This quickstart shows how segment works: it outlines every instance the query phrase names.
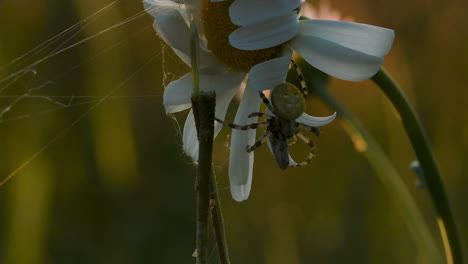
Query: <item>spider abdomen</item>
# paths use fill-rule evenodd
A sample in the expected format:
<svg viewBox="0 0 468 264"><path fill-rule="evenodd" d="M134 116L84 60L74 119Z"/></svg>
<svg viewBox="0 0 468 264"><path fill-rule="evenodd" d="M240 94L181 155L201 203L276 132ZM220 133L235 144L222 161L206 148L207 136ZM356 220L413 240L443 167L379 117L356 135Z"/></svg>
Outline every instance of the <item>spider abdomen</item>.
<svg viewBox="0 0 468 264"><path fill-rule="evenodd" d="M300 91L297 87L289 83L283 83L273 88L271 95L271 102L273 106L275 115L287 120L294 120L300 116L304 113L305 104L303 96Z"/></svg>
<svg viewBox="0 0 468 264"><path fill-rule="evenodd" d="M287 120L283 118L279 117L274 117L270 119L270 125L266 128L271 132L271 136L269 139L271 150L280 169L284 170L289 167L289 154L288 139L293 137L295 133L296 122L293 120Z"/></svg>
<svg viewBox="0 0 468 264"><path fill-rule="evenodd" d="M287 140L280 138L278 134L273 134L269 139L271 150L280 169L284 170L289 167L289 149Z"/></svg>

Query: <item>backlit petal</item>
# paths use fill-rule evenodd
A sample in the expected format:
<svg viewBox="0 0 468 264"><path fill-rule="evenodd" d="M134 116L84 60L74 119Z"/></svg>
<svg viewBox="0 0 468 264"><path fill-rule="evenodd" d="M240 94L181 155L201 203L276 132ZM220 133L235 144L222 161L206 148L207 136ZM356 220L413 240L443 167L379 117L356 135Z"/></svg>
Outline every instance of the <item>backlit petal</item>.
<svg viewBox="0 0 468 264"><path fill-rule="evenodd" d="M171 48L176 49L185 54L189 54L190 50L189 43L189 28L186 23L181 14L177 9L173 9L160 12L155 15L155 20L153 26L157 33Z"/></svg>
<svg viewBox="0 0 468 264"><path fill-rule="evenodd" d="M395 34L393 30L375 26L365 24L349 22L328 20L302 20L300 32L305 35L315 36L361 52L367 54L381 57L386 55L388 53L392 46Z"/></svg>
<svg viewBox="0 0 468 264"><path fill-rule="evenodd" d="M172 82L165 88L164 92L163 103L167 113L172 113L181 111L191 107L192 83L192 76L190 72L181 78ZM213 74L200 74L200 90L215 90L218 95L220 95L232 89L237 91L245 75L244 73L238 73L230 72L222 74L218 72L214 72Z"/></svg>
<svg viewBox="0 0 468 264"><path fill-rule="evenodd" d="M179 4L175 4L171 1L166 1L144 0L145 7L148 6L146 10L155 17L155 20L153 26L158 35L162 38L187 65L190 65L190 46L189 48L190 39L189 28L181 13L185 10ZM199 51L200 68L203 69L219 64L218 60L209 52L202 48ZM169 2L173 3L172 5L164 4L169 6L161 6L160 2Z"/></svg>
<svg viewBox="0 0 468 264"><path fill-rule="evenodd" d="M212 67L222 67L222 66L215 56L210 52L206 51L201 48L200 47L199 54L199 58L200 68L201 70L206 69ZM173 48L173 50L178 57L186 64L190 67L191 66L191 62L189 53L186 53L177 49Z"/></svg>
<svg viewBox="0 0 468 264"><path fill-rule="evenodd" d="M250 25L244 26L236 30L230 34L229 39L230 44L234 47L243 50L255 50L273 47L284 43L293 38L299 31L299 24L296 12L292 11L284 15Z"/></svg>
<svg viewBox="0 0 468 264"><path fill-rule="evenodd" d="M192 109L189 113L184 124L183 135L183 148L186 154L191 157L194 161L197 161L198 159L199 146L198 141L197 135L194 118Z"/></svg>
<svg viewBox="0 0 468 264"><path fill-rule="evenodd" d="M184 1L187 11L187 13L189 14L189 18L192 15L195 21L200 21L200 10L201 0L186 0Z"/></svg>
<svg viewBox="0 0 468 264"><path fill-rule="evenodd" d="M242 26L251 25L262 21L271 19L285 15L298 8L301 4L301 0L235 0L231 5L229 9L229 14L232 22L237 25Z"/></svg>
<svg viewBox="0 0 468 264"><path fill-rule="evenodd" d="M288 71L291 58L292 54L292 50L288 48L289 49L285 49L284 56L260 63L252 67L249 73L249 83L253 89L257 91L268 90L272 89L276 86L280 84L285 82Z"/></svg>
<svg viewBox="0 0 468 264"><path fill-rule="evenodd" d="M167 113L173 113L177 112L182 111L191 107L191 102L190 98L192 93L192 80L191 73L188 73L181 78L170 83L164 90L163 103L165 107Z"/></svg>
<svg viewBox="0 0 468 264"><path fill-rule="evenodd" d="M307 125L310 126L317 127L324 126L332 122L336 117L336 111L334 114L326 117L319 117L311 116L305 113L303 113L300 117L296 119L296 122L302 123Z"/></svg>
<svg viewBox="0 0 468 264"><path fill-rule="evenodd" d="M252 180L252 174L254 159L254 152L247 153L246 149L247 145L251 145L255 142L256 130L252 129L246 130L244 131L233 129L232 134L230 158L229 170L230 186L232 197L238 202L245 200L249 197ZM247 84L243 97L238 109L234 123L241 125L258 122L256 117L250 118L247 117L250 113L259 111L260 105L260 99L258 93Z"/></svg>
<svg viewBox="0 0 468 264"><path fill-rule="evenodd" d="M162 13L168 11L166 10L176 9L181 5L173 1L161 0L143 0L143 4L146 12L150 14L155 17Z"/></svg>
<svg viewBox="0 0 468 264"><path fill-rule="evenodd" d="M207 41L205 37L203 25L201 17L201 0L186 0L185 2L186 12L188 19L189 22L191 17L194 21L198 31L198 33L200 40L200 46L202 50L207 51L208 51L207 46ZM190 24L190 22L187 23Z"/></svg>
<svg viewBox="0 0 468 264"><path fill-rule="evenodd" d="M374 75L380 68L384 58L381 57L370 55L338 44L316 36L309 36L298 34L293 40L291 44L293 49L298 53L309 63L318 69L330 75L344 80L355 81L360 81L368 79Z"/></svg>

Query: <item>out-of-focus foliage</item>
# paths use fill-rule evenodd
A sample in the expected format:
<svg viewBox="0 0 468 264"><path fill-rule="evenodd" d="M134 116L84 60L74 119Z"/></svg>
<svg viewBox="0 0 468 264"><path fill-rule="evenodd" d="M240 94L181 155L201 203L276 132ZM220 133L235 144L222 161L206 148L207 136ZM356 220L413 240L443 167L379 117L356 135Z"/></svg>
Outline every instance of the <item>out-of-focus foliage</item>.
<svg viewBox="0 0 468 264"><path fill-rule="evenodd" d="M163 113L162 98L164 85L186 73L189 69L155 36L150 16L145 15L84 42L32 68L35 72L0 84L0 179L19 169L12 179L0 187L0 262L10 264L91 263L191 263L195 240L195 213L194 170L190 159L182 153L180 132L186 113L175 116L177 121ZM256 150L253 190L249 201L237 203L230 198L227 176L228 150L228 129L216 139L214 160L220 187L232 263L415 263L420 256L399 212L366 160L357 151L337 122L322 129L322 136L316 140L318 155L309 166L280 171L266 147ZM403 0L389 1L356 0L343 2L332 2L332 6L356 21L391 28L396 31L396 42L384 65L407 92L421 117L429 135L460 224L468 222L466 187L468 183L468 113L467 108L468 44L466 12L467 1ZM0 3L0 67L110 4L109 0L80 0L72 1L50 0L32 1L4 0ZM391 106L370 81L355 83L333 80L330 89L377 138L410 186L415 186L416 177L409 167L414 155ZM143 10L141 2L120 0L70 35L19 62L0 69L1 79L52 53L118 24ZM414 187L413 192L437 234L430 201L424 190ZM333 112L313 97L308 100L308 113L319 115ZM298 157L306 156L307 147L296 144ZM30 89L30 96L13 103ZM467 239L468 227L460 225ZM217 263L214 252L211 263Z"/></svg>

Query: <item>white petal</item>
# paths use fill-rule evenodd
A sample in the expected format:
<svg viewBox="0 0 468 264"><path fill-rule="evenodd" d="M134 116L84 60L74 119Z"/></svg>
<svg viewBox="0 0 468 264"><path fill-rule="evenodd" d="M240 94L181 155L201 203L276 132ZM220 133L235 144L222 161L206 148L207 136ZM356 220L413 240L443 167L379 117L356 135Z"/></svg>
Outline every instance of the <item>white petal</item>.
<svg viewBox="0 0 468 264"><path fill-rule="evenodd" d="M201 3L199 2L202 0L186 0L184 1L189 17L192 15L195 21L199 21L200 13L200 7Z"/></svg>
<svg viewBox="0 0 468 264"><path fill-rule="evenodd" d="M194 23L195 22L200 40L200 46L202 50L207 51L208 51L207 46L207 41L205 37L204 36L204 30L201 17L201 0L185 0L185 5L187 12L188 21L190 21L190 18L193 18Z"/></svg>
<svg viewBox="0 0 468 264"><path fill-rule="evenodd" d="M260 63L252 67L249 73L249 83L253 89L257 91L268 90L272 89L276 86L280 84L285 82L286 78L288 72L292 54L292 50L288 48L289 49L285 49L284 56Z"/></svg>
<svg viewBox="0 0 468 264"><path fill-rule="evenodd" d="M375 56L364 53L315 36L306 36L299 33L293 40L291 44L293 49L298 53L309 63L313 66L330 75L344 80L355 81L360 81L368 79L374 75L380 68L383 61L382 57Z"/></svg>
<svg viewBox="0 0 468 264"><path fill-rule="evenodd" d="M216 71L211 74L200 74L200 89L206 91L214 90L218 94L220 95L226 91L233 88L239 89L240 85L245 77L245 73L239 72L234 72L220 73Z"/></svg>
<svg viewBox="0 0 468 264"><path fill-rule="evenodd" d="M191 110L187 118L184 126L183 135L183 144L185 153L191 157L194 161L198 160L198 156L199 146L193 114L193 110ZM237 92L240 83L236 86L232 87L221 94L217 94L216 99L216 105L215 116L221 119L224 119L230 102L234 96ZM214 136L216 137L222 128L222 124L215 122L215 127Z"/></svg>
<svg viewBox="0 0 468 264"><path fill-rule="evenodd" d="M261 21L266 20L285 15L298 8L301 4L301 0L235 0L231 5L229 9L229 14L232 22L237 25L241 26L250 25Z"/></svg>
<svg viewBox="0 0 468 264"><path fill-rule="evenodd" d="M189 34L189 28L186 23L179 11L174 9L161 12L156 14L154 24L154 28L158 34L170 47L179 51L185 54L189 54L190 50L189 43L190 45Z"/></svg>
<svg viewBox="0 0 468 264"><path fill-rule="evenodd" d="M192 76L190 72L181 78L170 83L164 90L163 102L167 113L172 113L184 110L191 106L191 97L193 89L192 86ZM215 90L218 95L221 95L227 91L233 89L237 91L245 75L244 73L238 73L230 72L223 74L216 72L212 74L200 74L200 90Z"/></svg>
<svg viewBox="0 0 468 264"><path fill-rule="evenodd" d="M300 117L296 119L296 122L302 123L310 126L317 127L324 126L332 122L336 117L336 111L334 114L326 117L319 117L311 116L305 113L303 113Z"/></svg>
<svg viewBox="0 0 468 264"><path fill-rule="evenodd" d="M165 107L167 113L173 113L181 111L187 109L191 106L191 99L190 99L192 92L192 80L191 73L188 73L181 78L170 83L164 90L163 103Z"/></svg>
<svg viewBox="0 0 468 264"><path fill-rule="evenodd" d="M289 156L289 166L296 166L297 164L291 156L290 154Z"/></svg>
<svg viewBox="0 0 468 264"><path fill-rule="evenodd" d="M158 35L163 39L186 64L190 66L190 39L189 28L181 13L182 8L174 9L167 9L167 8L162 11L150 13L155 17L155 20L153 26ZM219 64L218 60L209 52L201 48L200 47L199 54L200 68L202 69L214 66ZM145 0L152 2L168 2L166 1ZM149 7L153 9L157 7ZM181 5L175 4L179 7Z"/></svg>
<svg viewBox="0 0 468 264"><path fill-rule="evenodd" d="M173 2L175 1L159 0L143 0L143 4L146 12L150 14L155 17L162 13L167 11L168 10L179 8L180 4Z"/></svg>
<svg viewBox="0 0 468 264"><path fill-rule="evenodd" d="M206 51L201 48L199 50L199 56L200 70L203 70L212 67L224 67L212 53L208 51ZM190 54L188 53L183 52L173 48L174 51L179 58L190 67L191 67L191 63Z"/></svg>
<svg viewBox="0 0 468 264"><path fill-rule="evenodd" d="M242 82L238 82L237 84L223 93L217 96L215 113L216 117L222 120L224 119L230 103L232 99L237 93ZM221 129L222 129L223 125L217 122L215 122L215 137L217 136Z"/></svg>
<svg viewBox="0 0 468 264"><path fill-rule="evenodd" d="M252 129L244 131L233 129L232 134L229 169L230 187L232 197L239 202L247 199L250 192L252 180L252 174L254 159L254 152L247 153L246 148L247 145L251 145L255 142L256 130ZM257 92L247 84L243 97L238 109L234 123L240 125L257 122L257 117L247 118L250 113L259 111L260 105L260 98Z"/></svg>
<svg viewBox="0 0 468 264"><path fill-rule="evenodd" d="M393 30L375 26L364 24L350 22L326 20L301 20L301 34L319 37L346 47L371 55L382 57L388 53L392 46L395 34Z"/></svg>
<svg viewBox="0 0 468 264"><path fill-rule="evenodd" d="M193 114L193 110L190 110L185 122L183 132L183 144L184 152L189 156L195 161L199 160L198 159L199 146L198 141L195 123Z"/></svg>
<svg viewBox="0 0 468 264"><path fill-rule="evenodd" d="M296 35L299 31L299 23L297 18L297 14L293 11L285 15L266 20L250 25L241 27L230 34L229 39L230 44L234 47L243 50L255 50L269 48L285 43Z"/></svg>

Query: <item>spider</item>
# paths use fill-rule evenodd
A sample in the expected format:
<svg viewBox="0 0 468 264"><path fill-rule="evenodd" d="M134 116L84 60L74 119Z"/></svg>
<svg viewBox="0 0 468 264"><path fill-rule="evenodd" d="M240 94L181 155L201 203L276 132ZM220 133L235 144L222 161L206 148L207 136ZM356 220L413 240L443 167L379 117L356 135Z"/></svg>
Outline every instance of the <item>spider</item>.
<svg viewBox="0 0 468 264"><path fill-rule="evenodd" d="M310 151L305 161L299 163L291 166L297 167L306 165L311 162L314 155L315 144L311 139L302 133L299 129L309 130L319 137L320 132L317 128L295 121L304 112L305 104L304 99L307 95L308 90L301 71L295 62L291 59L291 63L297 71L302 88L301 90L291 83L282 83L273 88L271 92L271 102L261 90L259 94L264 103L272 114L268 114L260 112L251 113L248 117L260 117L265 119L265 121L246 125L239 125L225 122L217 118L215 120L226 126L236 129L243 130L254 129L263 127L266 131L253 145L245 147L247 152L251 152L261 146L268 141L271 147L271 149L279 168L283 170L290 166L289 161L289 147L296 143L296 136L298 137L310 147ZM287 143L289 138L293 138L293 142Z"/></svg>

